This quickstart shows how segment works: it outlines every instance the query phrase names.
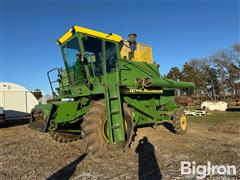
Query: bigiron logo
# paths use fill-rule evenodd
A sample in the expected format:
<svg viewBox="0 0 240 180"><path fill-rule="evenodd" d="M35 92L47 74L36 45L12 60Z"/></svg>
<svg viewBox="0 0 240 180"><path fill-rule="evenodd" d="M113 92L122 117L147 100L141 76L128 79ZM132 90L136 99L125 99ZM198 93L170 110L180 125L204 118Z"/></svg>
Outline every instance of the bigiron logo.
<svg viewBox="0 0 240 180"><path fill-rule="evenodd" d="M225 176L223 177L230 176L234 176L237 174L237 170L235 165L212 165L212 164L209 160L206 165L197 165L195 161L190 162L188 161L181 161L181 175L197 175L195 176L199 179L203 179L207 177L208 176L215 176L213 175L221 176Z"/></svg>

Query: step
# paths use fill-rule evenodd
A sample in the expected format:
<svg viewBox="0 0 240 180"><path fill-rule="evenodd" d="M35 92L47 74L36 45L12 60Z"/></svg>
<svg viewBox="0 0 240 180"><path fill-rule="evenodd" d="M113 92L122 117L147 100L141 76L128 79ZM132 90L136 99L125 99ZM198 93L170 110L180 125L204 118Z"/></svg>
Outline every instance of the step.
<svg viewBox="0 0 240 180"><path fill-rule="evenodd" d="M116 96L113 96L108 98L111 100L116 100L120 97Z"/></svg>
<svg viewBox="0 0 240 180"><path fill-rule="evenodd" d="M117 129L121 128L121 125L119 124L115 124L117 125L112 126L112 129Z"/></svg>
<svg viewBox="0 0 240 180"><path fill-rule="evenodd" d="M120 111L118 110L112 110L110 113L111 115L120 113Z"/></svg>

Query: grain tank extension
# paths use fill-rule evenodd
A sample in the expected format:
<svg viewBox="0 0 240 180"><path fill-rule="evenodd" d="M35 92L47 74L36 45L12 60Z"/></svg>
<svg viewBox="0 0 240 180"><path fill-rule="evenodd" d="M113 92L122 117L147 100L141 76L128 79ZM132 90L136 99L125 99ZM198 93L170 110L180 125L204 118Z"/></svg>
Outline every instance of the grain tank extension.
<svg viewBox="0 0 240 180"><path fill-rule="evenodd" d="M136 34L130 34L128 40L124 40L121 36L112 33L108 34L103 33L77 26L73 26L69 31L59 38L57 42L61 48L65 69L60 69L56 68L48 72L49 80L54 98L45 105L39 104L32 111L32 118L29 127L45 132L49 132L54 139L60 142L68 142L83 138L87 143L89 152L93 154L101 154L109 150L122 150L130 144L136 128L148 125L152 125L166 121L173 123L174 130L178 134L186 132L186 118L183 113L183 109L176 106L175 101L175 88L190 88L194 87L194 83L177 81L166 79L161 76L159 70L159 65L152 62L152 47L142 44L136 42ZM51 79L53 72L57 73L57 79Z"/></svg>

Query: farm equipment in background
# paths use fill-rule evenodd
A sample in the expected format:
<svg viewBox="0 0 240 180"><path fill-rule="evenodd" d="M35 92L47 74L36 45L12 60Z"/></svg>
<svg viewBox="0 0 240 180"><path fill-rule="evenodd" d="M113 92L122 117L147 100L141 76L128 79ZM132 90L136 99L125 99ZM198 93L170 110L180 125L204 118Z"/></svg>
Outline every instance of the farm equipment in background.
<svg viewBox="0 0 240 180"><path fill-rule="evenodd" d="M240 100L238 99L234 100L236 101L228 102L229 107L230 106L240 106Z"/></svg>
<svg viewBox="0 0 240 180"><path fill-rule="evenodd" d="M184 111L185 115L192 116L206 116L207 114L207 110L199 109L197 109L193 111L187 110Z"/></svg>
<svg viewBox="0 0 240 180"><path fill-rule="evenodd" d="M54 98L47 105L38 104L32 111L32 119L29 126L44 132L49 132L54 139L59 142L68 142L82 138L88 146L88 151L92 154L99 154L106 153L107 150L122 150L130 144L134 133L134 129L142 126L158 124L164 121L172 122L174 129L177 134L183 134L186 130L186 119L182 108L177 108L175 101L175 88L194 88L193 82L184 82L167 79L161 76L159 70L159 64L153 63L152 56L152 47L142 44L136 42L136 34L130 34L128 40L123 40L121 36L112 33L107 34L84 28L78 26L74 26L57 41L61 48L65 66L64 70L56 68L48 72L49 80ZM51 77L54 71L57 72L57 79L53 81ZM57 86L55 90L54 85Z"/></svg>
<svg viewBox="0 0 240 180"><path fill-rule="evenodd" d="M185 95L184 96L182 95L178 96L175 98L175 100L176 104L184 106L184 107L192 105L193 101L192 98Z"/></svg>
<svg viewBox="0 0 240 180"><path fill-rule="evenodd" d="M227 103L223 101L219 101L213 102L209 101L205 101L201 103L201 109L211 111L226 111L228 107Z"/></svg>

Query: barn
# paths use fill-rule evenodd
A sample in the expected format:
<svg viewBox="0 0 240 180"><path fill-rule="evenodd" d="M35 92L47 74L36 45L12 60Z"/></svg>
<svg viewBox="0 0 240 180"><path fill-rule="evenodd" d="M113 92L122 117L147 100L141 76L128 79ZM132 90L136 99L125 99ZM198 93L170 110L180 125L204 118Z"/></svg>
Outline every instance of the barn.
<svg viewBox="0 0 240 180"><path fill-rule="evenodd" d="M32 93L22 86L15 83L5 82L0 82L0 107L3 107L6 117L7 118L11 118L22 117L28 115L33 107L39 103Z"/></svg>

